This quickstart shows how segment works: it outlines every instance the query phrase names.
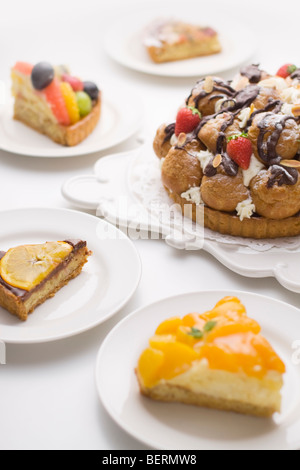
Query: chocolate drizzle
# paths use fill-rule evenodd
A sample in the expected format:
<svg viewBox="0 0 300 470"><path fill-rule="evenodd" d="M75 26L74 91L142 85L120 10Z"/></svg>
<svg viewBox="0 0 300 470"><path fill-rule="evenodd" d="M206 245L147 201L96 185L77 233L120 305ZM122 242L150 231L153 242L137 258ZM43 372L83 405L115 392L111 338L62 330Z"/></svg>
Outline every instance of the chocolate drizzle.
<svg viewBox="0 0 300 470"><path fill-rule="evenodd" d="M265 143L265 134L270 131L269 124L269 118L275 115L273 113L269 113L258 123L258 127L260 131L257 141L257 147L259 156L263 162L269 165L277 165L281 162L281 157L277 155L276 148L281 135L285 127L288 120L292 120L296 121L296 118L292 116L282 116L279 121L275 123L275 128Z"/></svg>
<svg viewBox="0 0 300 470"><path fill-rule="evenodd" d="M262 77L262 72L259 68L259 64L254 64L244 67L240 70L240 74L247 77L250 83L255 83L253 84L260 82Z"/></svg>
<svg viewBox="0 0 300 470"><path fill-rule="evenodd" d="M175 128L176 124L174 122L166 127L164 131L165 133L165 138L163 142L163 144L164 144L169 141L175 132Z"/></svg>
<svg viewBox="0 0 300 470"><path fill-rule="evenodd" d="M297 69L297 70L290 75L290 76L292 79L296 79L300 80L300 69Z"/></svg>
<svg viewBox="0 0 300 470"><path fill-rule="evenodd" d="M271 173L271 175L268 181L267 186L268 188L272 188L276 183L280 186L287 185L294 185L297 183L298 179L298 170L293 168L288 168L278 165L274 165L270 167Z"/></svg>

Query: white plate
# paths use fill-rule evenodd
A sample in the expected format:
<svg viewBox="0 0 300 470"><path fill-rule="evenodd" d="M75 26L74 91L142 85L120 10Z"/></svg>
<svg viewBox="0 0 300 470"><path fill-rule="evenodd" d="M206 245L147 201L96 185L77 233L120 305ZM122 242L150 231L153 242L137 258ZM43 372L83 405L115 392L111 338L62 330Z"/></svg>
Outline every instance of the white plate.
<svg viewBox="0 0 300 470"><path fill-rule="evenodd" d="M282 286L294 292L300 293L300 254L299 237L294 237L276 240L255 240L227 237L205 230L203 234L199 228L190 235L188 222L183 228L183 219L179 211L177 219L173 221L171 227L167 222L172 202L167 196L162 186L158 160L153 153L152 145L147 144L134 151L111 155L98 160L94 168L94 174L73 177L65 182L62 188L62 193L65 198L77 207L85 209L96 210L98 215L104 218L111 223L129 229L136 239L142 227L148 232L149 228L154 236L162 235L168 245L176 249L197 250L202 249L208 252L228 268L241 275L256 278L275 277ZM161 208L161 215L149 210L156 207ZM119 172L114 171L115 167L119 167Z"/></svg>
<svg viewBox="0 0 300 470"><path fill-rule="evenodd" d="M41 343L69 337L80 333L100 324L118 312L129 300L137 288L141 274L141 265L139 256L133 244L124 234L108 223L88 214L62 209L54 209L35 208L0 212L1 221L0 250L5 251L11 247L23 244L42 243L49 241L70 239L74 238L86 240L89 248L93 253L80 275L57 293L54 298L48 300L34 311L25 324L0 307L0 339L8 343Z"/></svg>
<svg viewBox="0 0 300 470"><path fill-rule="evenodd" d="M158 7L135 9L134 14L121 14L109 27L105 39L105 49L109 56L122 65L137 71L160 76L177 77L192 77L223 72L248 62L255 52L257 47L257 35L246 25L233 19L222 10L208 11L208 7L203 8L203 3L185 2L184 12L175 5L171 9L162 5ZM208 25L218 31L222 47L222 52L218 54L192 59L159 64L154 63L150 58L143 43L143 32L145 27L154 20L158 18L170 18L170 17L193 23L197 22L202 25ZM247 37L252 39L247 43L247 48L244 47L244 43L239 39Z"/></svg>
<svg viewBox="0 0 300 470"><path fill-rule="evenodd" d="M128 316L115 327L104 341L98 355L96 369L96 380L99 396L104 406L110 415L121 428L146 445L158 449L191 450L284 449L297 449L300 445L300 372L299 355L293 348L293 343L298 340L298 352L299 354L300 311L296 308L273 299L249 293L221 291L211 291L185 294L165 299L145 307ZM134 371L139 357L159 323L172 316L182 316L193 311L202 312L213 307L225 295L237 295L246 306L249 316L255 319L261 324L263 333L284 361L287 369L284 381L282 414L277 414L271 419L262 419L179 404L162 404L141 396ZM124 351L121 357L119 351Z"/></svg>
<svg viewBox="0 0 300 470"><path fill-rule="evenodd" d="M122 108L118 102L119 97L112 99L113 93L104 93L100 120L94 131L81 143L74 147L65 147L57 144L47 137L42 135L21 123L17 121L13 120L13 103L10 101L0 115L0 149L9 152L34 157L48 157L52 158L71 157L75 157L105 150L111 147L115 146L129 138L139 130L143 117L143 107L138 96L134 96L128 93L122 93Z"/></svg>

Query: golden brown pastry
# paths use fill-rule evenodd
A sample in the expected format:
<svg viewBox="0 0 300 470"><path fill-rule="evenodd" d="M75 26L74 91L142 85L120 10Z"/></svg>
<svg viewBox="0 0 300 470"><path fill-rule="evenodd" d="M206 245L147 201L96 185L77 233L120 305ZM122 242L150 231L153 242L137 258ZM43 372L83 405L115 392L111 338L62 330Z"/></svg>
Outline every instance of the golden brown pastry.
<svg viewBox="0 0 300 470"><path fill-rule="evenodd" d="M241 169L236 176L227 176L223 170L212 177L208 177L204 176L201 185L201 196L204 203L208 206L218 211L233 212L235 211L238 204L243 201L248 199L250 195L248 188L244 187L242 172Z"/></svg>
<svg viewBox="0 0 300 470"><path fill-rule="evenodd" d="M257 214L272 219L283 219L294 216L296 214L300 211L300 180L298 179L296 183L292 185L288 185L284 184L288 179L292 180L293 176L288 171L288 169L281 166L274 166L266 170L261 171L252 181L250 185L252 200L255 205Z"/></svg>
<svg viewBox="0 0 300 470"><path fill-rule="evenodd" d="M186 106L178 112L175 123L160 128L155 139L154 146L157 156L166 158L162 167L162 181L170 197L184 209L186 204L192 205L192 217L195 221L199 207L204 205L204 222L206 227L229 235L258 238L273 238L300 235L300 95L298 74L285 79L281 76L270 76L256 65L252 65L243 69L236 81L228 82L216 77L207 77L199 80L186 101Z"/></svg>

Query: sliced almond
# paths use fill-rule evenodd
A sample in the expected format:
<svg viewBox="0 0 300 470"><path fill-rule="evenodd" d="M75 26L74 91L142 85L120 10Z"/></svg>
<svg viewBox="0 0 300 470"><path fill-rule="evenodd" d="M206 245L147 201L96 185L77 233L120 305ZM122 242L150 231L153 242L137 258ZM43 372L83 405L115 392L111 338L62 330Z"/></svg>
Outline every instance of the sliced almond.
<svg viewBox="0 0 300 470"><path fill-rule="evenodd" d="M211 76L207 76L204 82L203 88L206 93L211 93L213 91L214 87L214 81L212 77Z"/></svg>
<svg viewBox="0 0 300 470"><path fill-rule="evenodd" d="M255 109L255 107L253 103L252 103L250 107L250 116L251 116Z"/></svg>
<svg viewBox="0 0 300 470"><path fill-rule="evenodd" d="M214 159L212 164L214 168L218 168L222 162L222 155L220 154L218 154Z"/></svg>
<svg viewBox="0 0 300 470"><path fill-rule="evenodd" d="M181 147L182 146L185 144L186 140L187 137L185 133L180 133L178 137L178 141L177 145Z"/></svg>
<svg viewBox="0 0 300 470"><path fill-rule="evenodd" d="M296 104L292 109L292 112L295 117L299 117L300 115L300 104Z"/></svg>
<svg viewBox="0 0 300 470"><path fill-rule="evenodd" d="M279 163L283 166L297 169L299 169L300 167L300 161L294 160L283 160Z"/></svg>

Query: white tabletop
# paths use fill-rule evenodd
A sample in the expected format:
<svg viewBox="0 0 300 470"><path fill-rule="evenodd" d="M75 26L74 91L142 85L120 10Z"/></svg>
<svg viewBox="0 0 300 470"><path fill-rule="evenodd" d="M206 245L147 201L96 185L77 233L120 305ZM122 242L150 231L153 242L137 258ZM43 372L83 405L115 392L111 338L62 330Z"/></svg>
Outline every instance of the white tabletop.
<svg viewBox="0 0 300 470"><path fill-rule="evenodd" d="M218 289L235 289L267 295L299 307L299 295L291 293L279 285L275 279L250 279L238 276L221 265L209 254L202 252L180 252L168 247L163 241L141 240L135 242L143 263L143 275L137 292L128 305L111 320L91 331L70 339L42 345L7 345L7 364L0 366L0 449L144 449L142 445L123 432L110 418L99 402L95 386L94 371L97 352L105 336L118 321L137 308L166 296L197 290ZM135 5L141 5L141 1L101 0L86 0L82 2L52 0L42 5L36 0L1 0L0 41L1 46L0 79L7 80L9 76L9 67L17 60L39 61L46 60L57 63L79 64L77 68L81 76L96 76L103 90L112 89L121 97L123 88L138 91L146 110L144 126L141 131L145 137L152 138L157 127L175 111L194 84L194 79L159 78L128 70L115 63L105 55L102 46L103 31L126 6L127 12L137 13ZM138 147L136 136L122 145L103 153L69 159L36 159L0 152L0 210L19 207L47 206L72 208L61 195L61 184L71 176L90 173L95 162L102 156ZM279 65L288 62L300 63L299 54L298 26L300 9L299 0L285 0L280 6L269 0L254 0L245 4L235 0L213 0L214 8L226 4L226 14L237 21L243 20L259 35L260 47L252 61L275 73ZM173 4L187 9L190 2L173 0L169 4L171 13ZM246 49L252 37L239 37ZM162 5L163 0L151 0L150 6ZM231 78L236 69L223 74L224 78Z"/></svg>

